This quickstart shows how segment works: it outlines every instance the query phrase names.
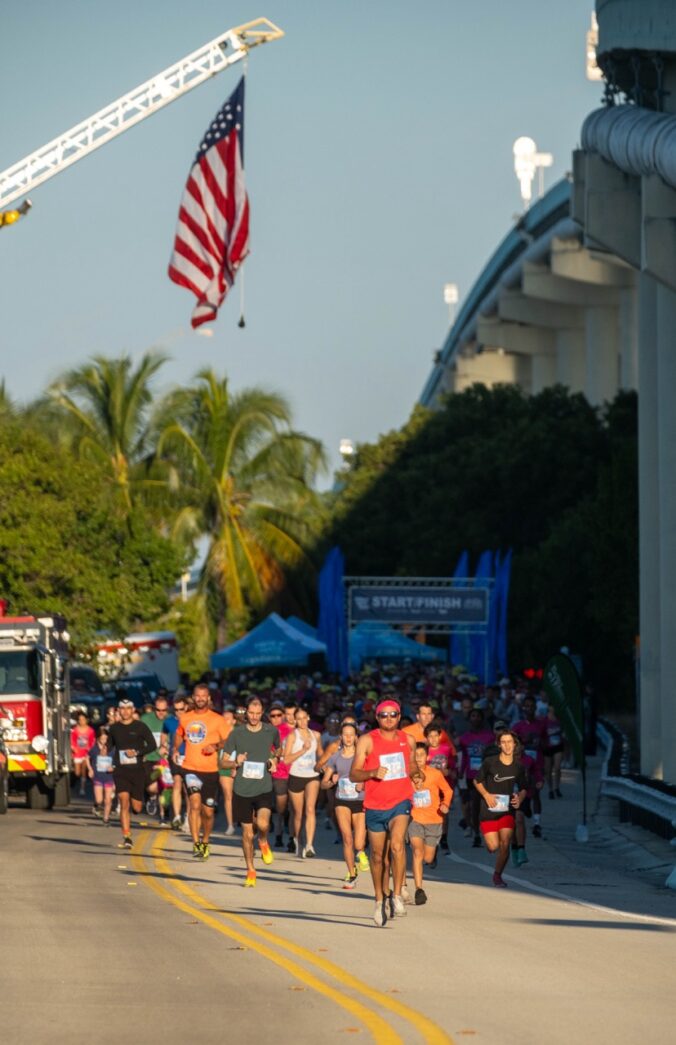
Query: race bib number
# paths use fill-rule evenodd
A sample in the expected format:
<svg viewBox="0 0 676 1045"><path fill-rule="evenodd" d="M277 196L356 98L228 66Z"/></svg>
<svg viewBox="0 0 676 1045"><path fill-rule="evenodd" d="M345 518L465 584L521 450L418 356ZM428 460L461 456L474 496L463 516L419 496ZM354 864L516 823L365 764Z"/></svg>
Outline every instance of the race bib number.
<svg viewBox="0 0 676 1045"><path fill-rule="evenodd" d="M170 768L166 765L162 770L161 778L163 783L167 786L173 786L173 775Z"/></svg>
<svg viewBox="0 0 676 1045"><path fill-rule="evenodd" d="M265 763L261 762L245 761L243 764L243 777L247 779L263 779L265 770Z"/></svg>
<svg viewBox="0 0 676 1045"><path fill-rule="evenodd" d="M137 756L135 752L133 755L128 755L126 751L122 750L119 753L120 765L137 765Z"/></svg>
<svg viewBox="0 0 676 1045"><path fill-rule="evenodd" d="M529 757L535 761L537 759L538 753L537 749L531 748L525 748L525 754Z"/></svg>
<svg viewBox="0 0 676 1045"><path fill-rule="evenodd" d="M406 763L402 752L387 754L380 754L379 759L380 765L386 768L388 772L385 779L389 781L407 777Z"/></svg>
<svg viewBox="0 0 676 1045"><path fill-rule="evenodd" d="M561 742L561 738L560 734L551 734L549 737L549 743L551 747L558 746Z"/></svg>
<svg viewBox="0 0 676 1045"><path fill-rule="evenodd" d="M112 756L103 756L99 755L96 764L98 773L112 772L113 762Z"/></svg>
<svg viewBox="0 0 676 1045"><path fill-rule="evenodd" d="M430 807L432 803L429 789L423 789L418 791L414 791L413 798L413 804L415 808L423 808Z"/></svg>
<svg viewBox="0 0 676 1045"><path fill-rule="evenodd" d="M490 811L494 812L498 812L502 813L509 812L510 808L509 804L510 800L510 795L495 795L496 802Z"/></svg>
<svg viewBox="0 0 676 1045"><path fill-rule="evenodd" d="M347 777L340 777L338 781L337 790L337 794L340 799L347 800L357 800L360 796L356 788L356 784Z"/></svg>
<svg viewBox="0 0 676 1045"><path fill-rule="evenodd" d="M482 756L470 756L469 762L469 766L470 770L476 772L481 768L482 762Z"/></svg>
<svg viewBox="0 0 676 1045"><path fill-rule="evenodd" d="M185 777L185 783L188 790L197 791L201 791L204 782L195 774L191 773L187 773Z"/></svg>
<svg viewBox="0 0 676 1045"><path fill-rule="evenodd" d="M80 749L86 749L88 745L87 737L83 736L78 736L77 741L77 747Z"/></svg>

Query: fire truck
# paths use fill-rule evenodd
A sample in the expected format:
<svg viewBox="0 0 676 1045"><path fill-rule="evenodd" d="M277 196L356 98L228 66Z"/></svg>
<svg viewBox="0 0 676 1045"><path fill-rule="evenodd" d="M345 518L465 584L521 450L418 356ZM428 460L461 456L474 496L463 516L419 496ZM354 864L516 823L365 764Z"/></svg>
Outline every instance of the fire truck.
<svg viewBox="0 0 676 1045"><path fill-rule="evenodd" d="M68 805L70 798L70 739L68 661L68 633L65 619L59 616L0 616L0 728L8 773L9 792L25 792L29 808L42 809Z"/></svg>

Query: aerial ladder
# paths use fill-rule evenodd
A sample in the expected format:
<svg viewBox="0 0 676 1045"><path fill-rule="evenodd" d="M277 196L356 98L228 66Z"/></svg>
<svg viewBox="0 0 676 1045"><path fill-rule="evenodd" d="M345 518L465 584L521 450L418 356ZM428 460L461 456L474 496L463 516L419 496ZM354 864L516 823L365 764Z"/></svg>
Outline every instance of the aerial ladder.
<svg viewBox="0 0 676 1045"><path fill-rule="evenodd" d="M0 173L0 228L16 223L32 206L30 199L25 199L18 208L7 209L9 204L140 122L231 65L245 58L253 47L284 37L284 31L264 17L230 29L185 57Z"/></svg>

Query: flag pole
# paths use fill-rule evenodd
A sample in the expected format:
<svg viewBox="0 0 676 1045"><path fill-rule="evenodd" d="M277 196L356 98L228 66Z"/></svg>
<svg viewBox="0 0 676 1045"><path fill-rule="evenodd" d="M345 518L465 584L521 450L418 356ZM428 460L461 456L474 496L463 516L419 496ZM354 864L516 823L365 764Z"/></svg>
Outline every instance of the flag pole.
<svg viewBox="0 0 676 1045"><path fill-rule="evenodd" d="M244 271L242 265L242 270L240 274L240 317L238 323L238 328L243 329L246 325L244 311L245 313L244 300ZM246 86L248 71L248 52L246 52L242 62L243 68L243 78Z"/></svg>

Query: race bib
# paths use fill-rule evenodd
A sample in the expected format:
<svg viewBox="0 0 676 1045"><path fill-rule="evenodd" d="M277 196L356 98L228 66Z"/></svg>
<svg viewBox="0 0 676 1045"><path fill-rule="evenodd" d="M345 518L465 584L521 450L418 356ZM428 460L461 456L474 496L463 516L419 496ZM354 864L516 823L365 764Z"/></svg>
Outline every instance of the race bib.
<svg viewBox="0 0 676 1045"><path fill-rule="evenodd" d="M161 778L163 783L167 786L173 786L173 775L170 768L166 766L162 767L162 771Z"/></svg>
<svg viewBox="0 0 676 1045"><path fill-rule="evenodd" d="M537 759L538 753L537 749L531 748L525 748L525 754L529 757L535 761Z"/></svg>
<svg viewBox="0 0 676 1045"><path fill-rule="evenodd" d="M561 742L561 738L560 734L551 734L549 737L549 743L551 747L558 746Z"/></svg>
<svg viewBox="0 0 676 1045"><path fill-rule="evenodd" d="M443 773L445 774L448 768L448 761L445 755L439 755L438 756L434 756L429 760L431 765L435 768L439 769Z"/></svg>
<svg viewBox="0 0 676 1045"><path fill-rule="evenodd" d="M112 756L103 756L99 755L96 762L97 772L102 773L112 772L113 762Z"/></svg>
<svg viewBox="0 0 676 1045"><path fill-rule="evenodd" d="M316 761L316 754L311 750L302 755L296 760L295 765L299 768L303 768L304 770L313 769Z"/></svg>
<svg viewBox="0 0 676 1045"><path fill-rule="evenodd" d="M356 788L356 784L347 777L340 777L338 781L337 790L337 794L340 799L347 800L358 800L360 795Z"/></svg>
<svg viewBox="0 0 676 1045"><path fill-rule="evenodd" d="M137 764L137 756L135 752L133 755L128 755L126 751L122 750L119 753L120 765L133 765Z"/></svg>
<svg viewBox="0 0 676 1045"><path fill-rule="evenodd" d="M184 761L185 755L184 753L178 753L174 756L174 760L177 766L182 766Z"/></svg>
<svg viewBox="0 0 676 1045"><path fill-rule="evenodd" d="M413 798L413 806L416 808L421 808L430 807L432 803L429 789L423 789L418 791L414 791Z"/></svg>
<svg viewBox="0 0 676 1045"><path fill-rule="evenodd" d="M493 795L497 802L490 810L495 813L498 812L502 813L509 812L510 808L509 801L510 803L510 795Z"/></svg>
<svg viewBox="0 0 676 1045"><path fill-rule="evenodd" d="M155 740L157 747L159 747L161 742L162 736L162 732L153 732L152 734Z"/></svg>
<svg viewBox="0 0 676 1045"><path fill-rule="evenodd" d="M80 749L86 749L88 746L88 741L87 737L79 735L77 739L77 747Z"/></svg>
<svg viewBox="0 0 676 1045"><path fill-rule="evenodd" d="M259 762L245 761L243 764L243 777L247 779L263 779L265 771L265 763Z"/></svg>
<svg viewBox="0 0 676 1045"><path fill-rule="evenodd" d="M197 774L187 773L185 777L185 783L188 790L198 791L202 790L203 782Z"/></svg>
<svg viewBox="0 0 676 1045"><path fill-rule="evenodd" d="M482 762L482 756L470 756L469 761L469 767L471 771L477 771L481 768Z"/></svg>
<svg viewBox="0 0 676 1045"><path fill-rule="evenodd" d="M385 779L389 781L407 777L406 763L402 752L395 753L381 754L379 758L380 765L384 767L388 770L387 775Z"/></svg>

